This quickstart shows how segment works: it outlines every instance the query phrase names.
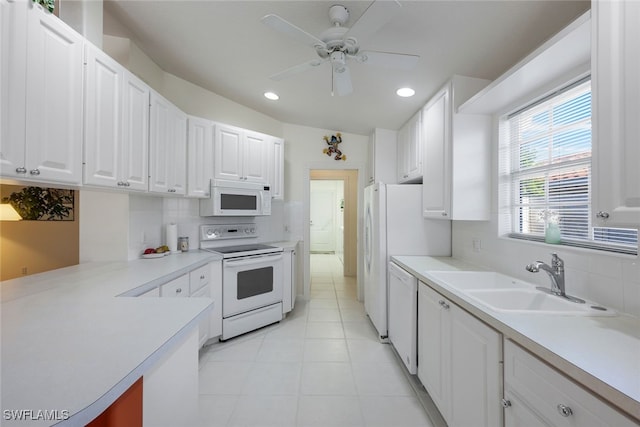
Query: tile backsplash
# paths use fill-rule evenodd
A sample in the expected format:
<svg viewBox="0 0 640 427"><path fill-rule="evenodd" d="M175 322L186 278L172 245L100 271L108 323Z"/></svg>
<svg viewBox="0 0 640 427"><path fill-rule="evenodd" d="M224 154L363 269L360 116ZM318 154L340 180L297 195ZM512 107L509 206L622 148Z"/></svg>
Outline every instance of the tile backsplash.
<svg viewBox="0 0 640 427"><path fill-rule="evenodd" d="M129 238L129 259L136 259L146 247L155 247L166 244L165 228L167 224L177 223L178 236L184 236L189 238L190 249L197 249L199 245L199 225L213 223L231 223L254 222L260 234L259 242L281 241L288 239L289 233L285 233L285 216L290 217L292 215L285 215L285 203L277 200L272 201L272 215L263 217L200 217L199 212L199 200L183 198L164 198L131 194L130 199Z"/></svg>

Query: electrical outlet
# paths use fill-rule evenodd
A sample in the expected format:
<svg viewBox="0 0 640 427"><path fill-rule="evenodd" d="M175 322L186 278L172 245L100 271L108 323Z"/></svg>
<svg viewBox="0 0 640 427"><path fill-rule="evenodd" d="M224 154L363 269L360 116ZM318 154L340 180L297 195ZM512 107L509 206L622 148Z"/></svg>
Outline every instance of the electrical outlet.
<svg viewBox="0 0 640 427"><path fill-rule="evenodd" d="M27 267L22 267L21 270L21 274L23 275L27 275L28 270Z"/></svg>
<svg viewBox="0 0 640 427"><path fill-rule="evenodd" d="M482 248L482 244L480 239L478 238L473 238L472 244L474 253L475 252L479 252Z"/></svg>

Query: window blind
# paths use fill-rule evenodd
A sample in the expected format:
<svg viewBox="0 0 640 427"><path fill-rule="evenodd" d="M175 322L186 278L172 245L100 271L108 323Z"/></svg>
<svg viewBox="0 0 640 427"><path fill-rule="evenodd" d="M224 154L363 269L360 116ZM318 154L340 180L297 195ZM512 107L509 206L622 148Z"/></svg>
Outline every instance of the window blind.
<svg viewBox="0 0 640 427"><path fill-rule="evenodd" d="M596 248L625 253L637 253L638 232L634 229L608 228L593 228L591 214L591 85L588 79L571 85L534 104L508 116L509 179L510 183L511 237L544 240L547 229L556 227L560 232L561 244Z"/></svg>

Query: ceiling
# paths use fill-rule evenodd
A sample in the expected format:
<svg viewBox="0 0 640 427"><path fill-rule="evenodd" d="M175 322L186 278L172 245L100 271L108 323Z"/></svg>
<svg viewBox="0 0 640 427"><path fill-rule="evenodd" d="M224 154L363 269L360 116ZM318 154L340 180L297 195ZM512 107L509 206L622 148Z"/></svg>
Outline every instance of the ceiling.
<svg viewBox="0 0 640 427"><path fill-rule="evenodd" d="M317 57L313 49L261 23L260 18L267 14L276 14L317 37L330 26L327 9L338 0L324 1L171 1L108 0L104 2L106 14L115 19L105 19L104 34L130 38L163 70L282 122L366 135L375 127L397 129L426 102L453 73L493 80L589 8L589 1L506 1L404 1L389 21L368 39L359 41L362 49L420 55L417 65L412 70L394 70L348 61L353 84L353 93L343 97L331 95L331 67L328 63L280 81L270 80L271 75ZM349 27L365 12L371 1L341 1L350 11ZM395 93L397 88L411 85L417 92L412 98L400 98ZM279 93L280 101L270 101L263 97L265 90Z"/></svg>

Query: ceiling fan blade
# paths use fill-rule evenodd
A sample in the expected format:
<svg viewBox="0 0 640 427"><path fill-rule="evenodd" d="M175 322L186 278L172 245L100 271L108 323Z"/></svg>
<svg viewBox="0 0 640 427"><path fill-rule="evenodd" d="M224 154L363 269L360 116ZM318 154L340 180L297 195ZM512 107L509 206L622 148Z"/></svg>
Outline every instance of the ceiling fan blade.
<svg viewBox="0 0 640 427"><path fill-rule="evenodd" d="M277 31L278 31L287 35L306 45L309 45L313 47L319 46L326 47L326 45L323 41L301 29L293 24L274 14L269 14L261 18L261 22Z"/></svg>
<svg viewBox="0 0 640 427"><path fill-rule="evenodd" d="M359 43L369 38L391 19L394 14L399 10L401 6L399 2L395 0L377 0L372 3L346 33L343 38L346 40L352 38Z"/></svg>
<svg viewBox="0 0 640 427"><path fill-rule="evenodd" d="M317 58L312 60L302 63L270 76L270 79L277 81L279 81L289 77L306 71L317 67L329 59L323 59Z"/></svg>
<svg viewBox="0 0 640 427"><path fill-rule="evenodd" d="M373 51L364 51L352 56L358 62L365 64L396 69L408 70L414 67L420 58L420 56L416 55L396 53Z"/></svg>
<svg viewBox="0 0 640 427"><path fill-rule="evenodd" d="M340 96L344 96L350 94L353 90L349 69L349 68L345 66L341 68L342 72L336 72L335 67L332 67L332 95L336 93Z"/></svg>

